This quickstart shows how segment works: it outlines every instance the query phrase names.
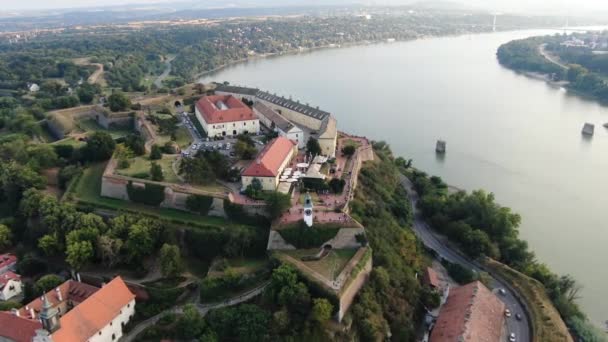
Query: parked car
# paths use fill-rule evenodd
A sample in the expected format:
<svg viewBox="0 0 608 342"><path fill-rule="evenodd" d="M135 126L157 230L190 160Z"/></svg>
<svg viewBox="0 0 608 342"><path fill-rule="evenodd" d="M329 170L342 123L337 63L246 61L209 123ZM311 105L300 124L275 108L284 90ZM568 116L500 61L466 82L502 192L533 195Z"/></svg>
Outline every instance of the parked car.
<svg viewBox="0 0 608 342"><path fill-rule="evenodd" d="M235 157L236 155L237 154L233 151L232 151L228 154L232 157Z"/></svg>
<svg viewBox="0 0 608 342"><path fill-rule="evenodd" d="M511 342L515 342L516 340L515 333L511 333L509 336L509 341Z"/></svg>
<svg viewBox="0 0 608 342"><path fill-rule="evenodd" d="M509 309L506 309L504 313L506 317L511 317L511 313Z"/></svg>
<svg viewBox="0 0 608 342"><path fill-rule="evenodd" d="M504 296L505 294L506 296L506 292L505 289L502 288L498 290L499 293Z"/></svg>
<svg viewBox="0 0 608 342"><path fill-rule="evenodd" d="M515 316L515 318L519 321L523 320L522 319L521 313L520 315L518 312Z"/></svg>

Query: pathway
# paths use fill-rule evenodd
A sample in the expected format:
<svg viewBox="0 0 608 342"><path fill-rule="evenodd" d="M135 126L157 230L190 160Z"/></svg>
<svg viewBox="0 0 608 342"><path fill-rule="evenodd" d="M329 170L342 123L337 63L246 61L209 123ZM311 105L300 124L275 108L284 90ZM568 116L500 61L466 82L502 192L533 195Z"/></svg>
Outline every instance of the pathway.
<svg viewBox="0 0 608 342"><path fill-rule="evenodd" d="M158 76L154 82L154 85L158 88L162 88L163 86L162 82L167 78L171 71L172 67L171 66L171 62L177 57L175 56L168 56L165 62L165 69L162 74Z"/></svg>
<svg viewBox="0 0 608 342"><path fill-rule="evenodd" d="M564 64L560 61L558 57L554 56L545 50L547 44L541 44L538 48L539 54L552 63L557 65L564 69L568 69L568 66Z"/></svg>
<svg viewBox="0 0 608 342"><path fill-rule="evenodd" d="M237 305L247 301L261 294L271 282L268 281L247 292L231 298L223 302L203 304L196 304L196 308L203 317L210 311L216 309ZM129 342L134 341L137 336L145 330L155 324L165 315L170 313L181 314L184 306L175 306L156 315L140 323L132 329L126 334L121 337L119 341L124 342Z"/></svg>

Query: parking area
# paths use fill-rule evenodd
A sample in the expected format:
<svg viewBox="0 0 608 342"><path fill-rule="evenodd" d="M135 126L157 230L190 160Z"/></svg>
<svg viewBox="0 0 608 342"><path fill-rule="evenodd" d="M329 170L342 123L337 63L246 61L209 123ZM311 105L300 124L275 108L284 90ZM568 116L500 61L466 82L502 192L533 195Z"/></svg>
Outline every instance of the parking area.
<svg viewBox="0 0 608 342"><path fill-rule="evenodd" d="M182 112L180 116L180 121L189 131L193 139L193 143L187 148L182 150L182 156L187 157L195 156L197 151L205 150L209 151L216 150L227 156L233 157L237 156L233 150L234 145L237 141L236 137L228 136L221 139L215 139L204 136L204 132L200 132L190 118L187 112ZM256 144L258 151L262 149L264 145L262 141L263 135L251 135Z"/></svg>

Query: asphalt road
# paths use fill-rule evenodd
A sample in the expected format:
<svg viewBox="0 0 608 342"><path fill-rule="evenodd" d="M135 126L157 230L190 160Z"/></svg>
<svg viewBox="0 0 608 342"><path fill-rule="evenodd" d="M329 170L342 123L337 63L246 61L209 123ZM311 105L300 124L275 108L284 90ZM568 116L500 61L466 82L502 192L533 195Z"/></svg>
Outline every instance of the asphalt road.
<svg viewBox="0 0 608 342"><path fill-rule="evenodd" d="M418 199L418 195L408 177L402 176L402 186L406 189L414 211L413 229L415 233L427 247L433 249L441 257L453 263L456 263L473 270L477 272L483 271L477 264L447 246L439 240L428 225L422 218L416 207ZM506 306L512 313L512 317L506 318L507 326L507 336L511 333L515 333L516 341L521 341L528 342L532 340L529 334L529 320L522 306L510 290L508 286L497 279L493 277L496 287L505 289L505 295L496 294L504 302ZM514 318L518 312L522 317L521 322Z"/></svg>

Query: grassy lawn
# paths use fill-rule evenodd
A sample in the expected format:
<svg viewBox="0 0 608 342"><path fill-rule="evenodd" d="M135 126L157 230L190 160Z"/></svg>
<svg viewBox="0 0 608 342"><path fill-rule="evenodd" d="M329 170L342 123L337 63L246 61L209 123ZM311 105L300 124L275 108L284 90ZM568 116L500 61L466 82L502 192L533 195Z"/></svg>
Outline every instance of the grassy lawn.
<svg viewBox="0 0 608 342"><path fill-rule="evenodd" d="M106 163L97 163L85 169L81 177L69 189L68 198L73 196L73 200L81 204L93 206L97 209L105 209L115 211L125 211L166 220L179 225L185 225L193 227L204 228L212 227L217 228L222 228L241 227L245 225L237 224L220 217L206 216L195 215L187 212L174 209L153 207L122 200L118 199L108 198L100 196L101 188L101 180L105 167Z"/></svg>
<svg viewBox="0 0 608 342"><path fill-rule="evenodd" d="M86 118L76 122L77 127L84 132L103 131L107 132L115 139L123 137L131 133L131 131L127 129L106 129L98 124L96 121L91 118Z"/></svg>
<svg viewBox="0 0 608 342"><path fill-rule="evenodd" d="M182 149L187 147L191 144L193 140L187 128L180 126L176 131L176 139L175 141ZM161 145L161 146L170 141L171 141L170 135L162 135L158 134L157 137L156 144Z"/></svg>
<svg viewBox="0 0 608 342"><path fill-rule="evenodd" d="M318 248L314 249L308 249L284 251L282 252L294 258L299 260L304 264L328 279L334 280L340 273L356 253L358 249L350 249L332 250L329 255L322 259L317 261L303 261L299 259L303 257L315 255L319 252Z"/></svg>
<svg viewBox="0 0 608 342"><path fill-rule="evenodd" d="M532 322L534 329L534 333L538 341L566 341L569 334L568 329L546 293L543 285L539 282L501 263L491 260L486 260L485 266L498 274L507 281L522 296L524 301L529 303Z"/></svg>
<svg viewBox="0 0 608 342"><path fill-rule="evenodd" d="M126 176L131 177L135 177L140 178L144 174L149 174L151 163L152 161L146 156L140 156L132 159L130 167L126 169L122 169L116 170L117 174ZM182 183L174 172L172 167L172 163L176 160L177 156L171 155L163 155L162 159L155 161L157 163L161 166L165 178L164 181L172 183Z"/></svg>
<svg viewBox="0 0 608 342"><path fill-rule="evenodd" d="M233 271L238 274L252 274L260 271L268 265L268 258L245 258L241 257L239 258L226 259L228 267ZM209 276L222 276L225 272L215 269L211 269L209 272Z"/></svg>

